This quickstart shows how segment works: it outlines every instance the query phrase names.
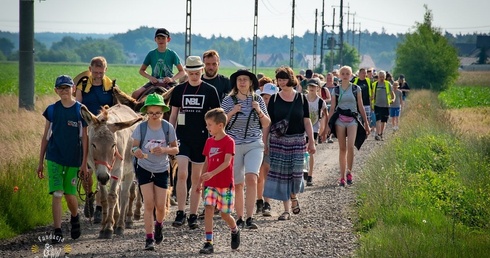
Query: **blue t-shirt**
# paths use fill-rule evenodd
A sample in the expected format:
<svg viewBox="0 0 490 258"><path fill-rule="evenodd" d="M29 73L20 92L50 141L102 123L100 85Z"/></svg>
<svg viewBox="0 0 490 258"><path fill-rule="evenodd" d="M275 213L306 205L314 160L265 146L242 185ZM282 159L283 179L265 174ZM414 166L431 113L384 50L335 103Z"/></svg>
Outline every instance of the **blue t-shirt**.
<svg viewBox="0 0 490 258"><path fill-rule="evenodd" d="M86 123L77 112L81 108L77 108L77 105L81 105L81 103L77 102L69 108L64 107L60 101L50 105L51 106L55 106L52 119L48 113L49 107L44 111L43 115L48 121L52 123L51 129L52 133L48 141L46 153L46 159L64 166L75 167L80 167L82 162L82 156L81 129L80 127L87 127Z"/></svg>
<svg viewBox="0 0 490 258"><path fill-rule="evenodd" d="M86 93L82 91L82 102L89 110L89 111L95 115L98 115L101 109L104 105L107 105L112 106L113 104L113 93L112 89L108 91L104 90L104 88L101 84L100 86L92 86L89 91L90 92Z"/></svg>
<svg viewBox="0 0 490 258"><path fill-rule="evenodd" d="M152 70L151 75L152 76L158 79L161 79L167 77L173 77L173 66L177 66L181 63L180 59L175 51L168 49L164 52L159 52L157 48L148 53L144 60L143 65L150 66Z"/></svg>

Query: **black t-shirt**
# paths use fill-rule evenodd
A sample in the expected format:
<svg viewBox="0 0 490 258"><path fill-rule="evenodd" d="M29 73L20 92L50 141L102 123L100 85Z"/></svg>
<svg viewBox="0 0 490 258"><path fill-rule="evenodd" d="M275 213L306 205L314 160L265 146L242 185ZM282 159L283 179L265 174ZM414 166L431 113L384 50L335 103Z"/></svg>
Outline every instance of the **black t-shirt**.
<svg viewBox="0 0 490 258"><path fill-rule="evenodd" d="M207 79L203 77L202 76L202 80L214 86L216 89L218 93L220 100L223 100L226 95L231 91L231 86L230 79L226 77L223 75L218 74L215 78L211 79Z"/></svg>
<svg viewBox="0 0 490 258"><path fill-rule="evenodd" d="M284 101L278 93L273 95L272 95L267 108L271 121L271 125L281 120L286 118L292 105L294 105L293 109L292 109L289 121L289 126L286 134L290 135L295 134L300 134L305 132L304 122L304 118L309 118L309 107L308 102L304 94L298 93L293 102L288 102Z"/></svg>
<svg viewBox="0 0 490 258"><path fill-rule="evenodd" d="M177 123L176 134L179 139L197 140L198 139L205 141L208 136L208 133L204 117L206 112L214 108L220 107L220 101L216 89L211 85L203 81L199 86L192 86L187 82L176 86L173 90L170 102L171 107L180 107L180 113L185 113L185 121L184 125L180 125L178 120Z"/></svg>
<svg viewBox="0 0 490 258"><path fill-rule="evenodd" d="M410 90L410 88L407 82L404 82L403 85L402 85L398 88L401 89ZM408 93L406 91L402 91L402 96L405 97L406 97Z"/></svg>
<svg viewBox="0 0 490 258"><path fill-rule="evenodd" d="M370 105L369 87L367 80L365 80L357 79L357 83L356 83L361 89L362 97L362 101L364 106Z"/></svg>

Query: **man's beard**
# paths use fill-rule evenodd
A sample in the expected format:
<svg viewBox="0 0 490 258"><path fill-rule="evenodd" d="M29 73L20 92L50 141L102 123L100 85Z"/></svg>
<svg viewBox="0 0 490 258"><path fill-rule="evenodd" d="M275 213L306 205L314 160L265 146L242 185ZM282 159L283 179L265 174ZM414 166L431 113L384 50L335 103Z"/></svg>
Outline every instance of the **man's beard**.
<svg viewBox="0 0 490 258"><path fill-rule="evenodd" d="M217 70L213 73L208 72L208 70L205 70L205 74L207 78L208 77L211 78L216 76L218 72Z"/></svg>

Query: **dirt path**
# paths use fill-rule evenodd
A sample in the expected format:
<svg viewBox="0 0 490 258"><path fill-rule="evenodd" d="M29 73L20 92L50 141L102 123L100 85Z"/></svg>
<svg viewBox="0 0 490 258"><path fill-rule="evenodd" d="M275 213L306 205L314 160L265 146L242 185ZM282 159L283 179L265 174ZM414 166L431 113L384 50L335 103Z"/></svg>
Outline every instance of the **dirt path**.
<svg viewBox="0 0 490 258"><path fill-rule="evenodd" d="M355 202L354 197L355 182L362 179L361 165L373 149L382 144L382 142L375 142L371 135L360 151L356 151L354 170L354 185L346 188L337 187L338 176L338 143L330 144L325 143L317 145L317 151L315 163L314 186L307 187L305 192L299 195L301 210L300 215L292 215L292 219L288 221L277 221L277 217L282 211L282 203L274 200L272 204L273 216L269 217L255 216L259 230L243 230L241 234L241 245L238 251L231 251L229 244L230 238L229 231L223 221L215 219L215 254L208 257L301 257L342 257L351 256L358 246L356 234L353 229L353 215L351 208ZM142 220L136 222L134 229L127 229L123 237L116 236L111 240L105 240L97 239L100 225L90 225L87 219L82 219L82 237L75 241L69 238L67 218L63 223L66 239L64 244L54 246L52 251L61 251L61 258L66 251L66 257L186 257L199 256L198 252L204 242L203 221L198 230L189 230L188 227L174 228L170 225L175 216L175 207L172 207L171 212L164 223L164 241L156 247L156 251L144 251L144 233ZM0 257L43 257L43 252L46 251L44 244L37 239L50 233L50 227L43 227L9 240L0 242Z"/></svg>

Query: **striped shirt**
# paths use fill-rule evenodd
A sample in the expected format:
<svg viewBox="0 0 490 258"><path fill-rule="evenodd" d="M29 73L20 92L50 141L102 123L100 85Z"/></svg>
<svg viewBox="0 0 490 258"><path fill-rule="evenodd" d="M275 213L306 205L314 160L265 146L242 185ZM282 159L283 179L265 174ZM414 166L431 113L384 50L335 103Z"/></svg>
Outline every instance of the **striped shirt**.
<svg viewBox="0 0 490 258"><path fill-rule="evenodd" d="M252 106L253 96L249 95L246 100L241 100L237 97L236 99L241 106L241 112L238 113L232 116L227 127L226 133L231 136L234 140L236 145L254 142L262 139L262 131L259 123L259 119L258 115L250 114L253 110L252 111ZM228 95L223 100L221 106L227 114L234 108L234 102L232 97ZM255 95L259 104L260 108L264 114L268 116L266 104L265 103L260 95ZM228 128L231 122L232 126L231 128ZM246 131L247 124L248 120L248 128Z"/></svg>

